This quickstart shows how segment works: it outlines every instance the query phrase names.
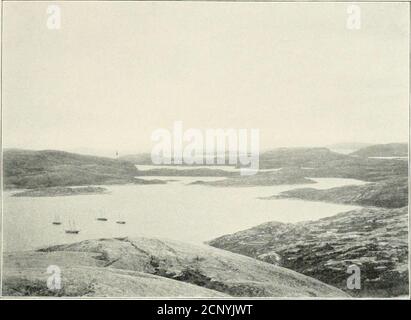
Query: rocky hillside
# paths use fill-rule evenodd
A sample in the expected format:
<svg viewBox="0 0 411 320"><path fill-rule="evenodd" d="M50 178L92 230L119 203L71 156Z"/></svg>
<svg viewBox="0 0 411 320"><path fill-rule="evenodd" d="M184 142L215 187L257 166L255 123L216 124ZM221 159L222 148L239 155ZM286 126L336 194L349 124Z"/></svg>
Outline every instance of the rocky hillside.
<svg viewBox="0 0 411 320"><path fill-rule="evenodd" d="M366 208L340 214L319 220L291 224L271 222L260 225L247 230L220 237L209 242L212 246L248 256L296 271L322 281L358 296L386 297L404 295L408 293L408 206L398 209ZM360 266L362 278L362 290L353 290L346 289L347 268L351 263Z"/></svg>
<svg viewBox="0 0 411 320"><path fill-rule="evenodd" d="M289 170L294 170L295 174L300 173L303 177L322 178L326 177L359 179L364 181L375 182L397 177L408 177L408 163L405 161L400 161L396 159L389 159L385 160L365 158L354 155L346 155L333 152L326 148L281 148L263 153L260 157L260 169L277 168L289 168Z"/></svg>
<svg viewBox="0 0 411 320"><path fill-rule="evenodd" d="M53 150L36 151L13 149L6 149L3 154L4 180L5 188L36 188L62 186L71 186L92 185L122 183L127 183L134 182L134 177L137 171L133 164L125 161L121 161L114 159L92 156L88 156Z"/></svg>
<svg viewBox="0 0 411 320"><path fill-rule="evenodd" d="M251 258L203 245L193 245L173 241L147 238L119 238L113 239L88 240L72 244L54 246L37 251L13 253L6 253L4 259L3 295L23 295L42 296L46 295L71 296L181 296L202 297L225 296L312 297L336 297L347 296L343 291L296 272ZM48 290L45 280L51 275L46 272L48 265L56 265L61 269L62 289L55 291Z"/></svg>
<svg viewBox="0 0 411 320"><path fill-rule="evenodd" d="M408 143L392 143L390 144L379 144L366 147L356 151L351 154L352 155L363 157L408 157Z"/></svg>
<svg viewBox="0 0 411 320"><path fill-rule="evenodd" d="M265 152L260 155L260 171L255 175L241 176L237 173L228 177L224 180L213 182L198 182L201 184L215 186L261 186L287 184L297 184L314 183L308 178L343 178L356 179L371 182L378 182L393 179L402 179L408 177L408 162L394 159L381 160L377 159L365 158L333 152L326 148L280 148ZM278 171L263 171L267 169L274 169Z"/></svg>
<svg viewBox="0 0 411 320"><path fill-rule="evenodd" d="M369 183L364 185L346 186L322 190L311 188L302 188L286 191L265 199L290 198L316 201L323 201L337 203L366 206L373 206L389 208L400 208L408 205L408 177L402 177L400 178L394 178L375 183Z"/></svg>

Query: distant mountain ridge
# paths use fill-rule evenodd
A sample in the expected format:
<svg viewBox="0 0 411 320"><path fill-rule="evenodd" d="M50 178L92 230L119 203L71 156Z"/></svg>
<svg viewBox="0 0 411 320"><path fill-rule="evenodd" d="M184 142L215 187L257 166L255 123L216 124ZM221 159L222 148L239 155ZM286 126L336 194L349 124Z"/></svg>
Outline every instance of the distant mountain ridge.
<svg viewBox="0 0 411 320"><path fill-rule="evenodd" d="M350 154L353 155L363 157L408 157L408 143L391 143L389 144L379 144L366 147L358 150Z"/></svg>
<svg viewBox="0 0 411 320"><path fill-rule="evenodd" d="M260 155L260 169L271 168L294 167L309 166L313 166L317 167L325 165L330 161L343 160L347 159L348 156L334 152L324 147L307 148L303 147L296 148L279 148L267 151Z"/></svg>
<svg viewBox="0 0 411 320"><path fill-rule="evenodd" d="M367 147L372 145L371 143L353 142L345 142L343 143L339 143L328 145L326 147L332 150L335 149L342 149L349 150L347 149L356 150Z"/></svg>
<svg viewBox="0 0 411 320"><path fill-rule="evenodd" d="M369 146L373 144L367 143L354 143L356 142L351 143L347 142L348 143L338 143L330 145L325 146L331 150L331 151L343 154L349 154L354 152L362 148L368 147Z"/></svg>

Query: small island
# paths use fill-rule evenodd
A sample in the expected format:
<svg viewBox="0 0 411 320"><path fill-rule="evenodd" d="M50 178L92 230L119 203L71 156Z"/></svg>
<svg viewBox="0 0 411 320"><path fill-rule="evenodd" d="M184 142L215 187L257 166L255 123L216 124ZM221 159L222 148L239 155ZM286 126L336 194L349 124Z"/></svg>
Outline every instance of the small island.
<svg viewBox="0 0 411 320"><path fill-rule="evenodd" d="M109 192L106 188L100 187L96 187L88 186L86 187L61 187L39 188L25 191L13 194L14 197L45 197L66 196L80 195L101 194Z"/></svg>

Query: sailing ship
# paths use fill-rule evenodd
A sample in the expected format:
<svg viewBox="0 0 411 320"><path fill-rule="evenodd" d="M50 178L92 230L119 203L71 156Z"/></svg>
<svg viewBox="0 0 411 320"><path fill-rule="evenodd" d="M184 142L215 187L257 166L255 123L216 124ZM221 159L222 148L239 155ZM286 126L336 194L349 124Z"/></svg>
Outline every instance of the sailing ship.
<svg viewBox="0 0 411 320"><path fill-rule="evenodd" d="M52 223L54 225L61 225L62 223L60 218L59 215L56 214L54 217L54 219Z"/></svg>
<svg viewBox="0 0 411 320"><path fill-rule="evenodd" d="M66 233L71 234L77 234L81 231L80 230L76 228L75 221L69 220L69 228L65 230Z"/></svg>
<svg viewBox="0 0 411 320"><path fill-rule="evenodd" d="M105 212L101 213L102 212L96 214L96 219L97 221L101 221L104 222L109 220L106 218L107 214Z"/></svg>
<svg viewBox="0 0 411 320"><path fill-rule="evenodd" d="M122 219L120 213L118 216L118 220L115 222L118 224L126 224L126 221Z"/></svg>

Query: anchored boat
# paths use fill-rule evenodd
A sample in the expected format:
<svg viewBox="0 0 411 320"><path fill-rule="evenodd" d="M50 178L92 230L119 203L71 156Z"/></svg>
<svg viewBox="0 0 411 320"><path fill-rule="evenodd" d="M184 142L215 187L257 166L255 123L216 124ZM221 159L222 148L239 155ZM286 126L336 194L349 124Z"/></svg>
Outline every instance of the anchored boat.
<svg viewBox="0 0 411 320"><path fill-rule="evenodd" d="M115 222L118 224L126 224L126 221L122 219L121 215L119 213L118 218L119 219Z"/></svg>
<svg viewBox="0 0 411 320"><path fill-rule="evenodd" d="M69 228L65 230L66 233L71 234L77 234L81 231L80 230L76 228L75 221L73 220L74 221L69 220Z"/></svg>
<svg viewBox="0 0 411 320"><path fill-rule="evenodd" d="M56 216L55 214L54 219L52 223L54 225L61 225L62 223L60 218L57 214Z"/></svg>

